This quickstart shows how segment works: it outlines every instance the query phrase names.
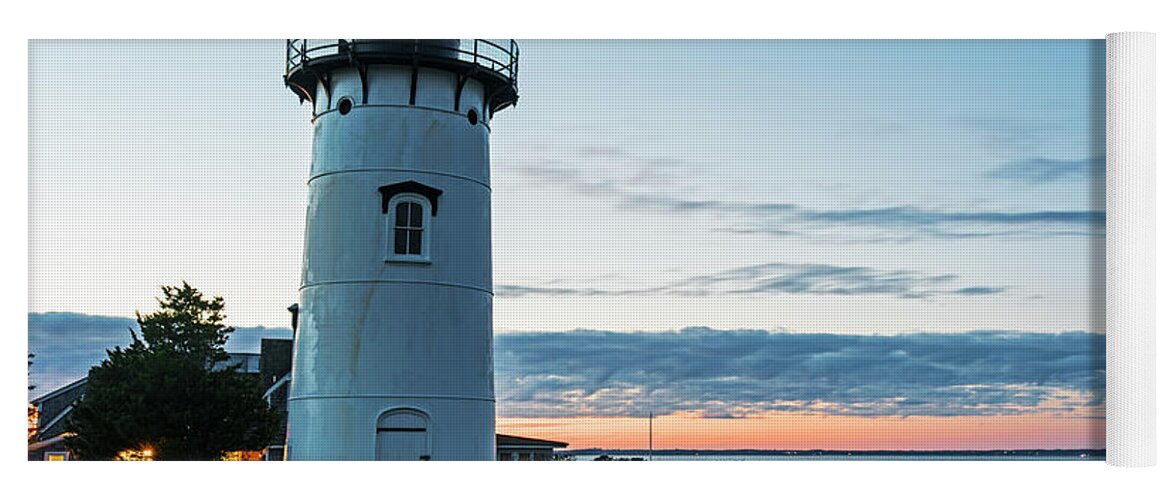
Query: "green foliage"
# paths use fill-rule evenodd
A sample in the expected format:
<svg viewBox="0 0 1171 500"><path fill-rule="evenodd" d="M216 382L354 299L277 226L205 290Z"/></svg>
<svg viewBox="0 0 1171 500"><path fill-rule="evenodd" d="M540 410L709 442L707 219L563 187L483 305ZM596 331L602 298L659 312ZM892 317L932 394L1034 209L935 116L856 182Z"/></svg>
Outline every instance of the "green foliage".
<svg viewBox="0 0 1171 500"><path fill-rule="evenodd" d="M160 310L144 316L136 312L136 317L142 332L142 338L152 351L165 351L213 362L228 360L228 356L222 348L228 336L234 329L223 325L224 300L219 296L207 301L198 290L183 282L182 287L162 286L164 297L159 300Z"/></svg>
<svg viewBox="0 0 1171 500"><path fill-rule="evenodd" d="M107 359L90 370L85 396L74 407L68 429L78 434L67 442L80 459L113 459L122 450L152 449L156 460L216 460L228 451L261 449L271 443L279 424L279 414L263 400L263 387L257 377L239 372L236 366L223 367L228 357L223 347L232 329L224 326L223 299L218 297L206 301L200 292L184 282L181 288L164 286L159 311L146 315L136 314L142 333L141 338L131 329L133 341L129 347L109 350Z"/></svg>

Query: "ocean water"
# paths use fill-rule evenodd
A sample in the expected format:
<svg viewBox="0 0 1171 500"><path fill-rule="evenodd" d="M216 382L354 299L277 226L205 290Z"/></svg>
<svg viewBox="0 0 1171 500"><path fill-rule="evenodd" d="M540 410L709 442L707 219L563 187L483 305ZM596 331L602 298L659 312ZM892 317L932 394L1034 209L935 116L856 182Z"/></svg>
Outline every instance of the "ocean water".
<svg viewBox="0 0 1171 500"><path fill-rule="evenodd" d="M1104 456L1092 454L1079 455L1059 454L1014 455L996 454L962 455L948 454L875 454L853 455L794 455L778 454L772 455L756 454L748 455L706 454L700 453L688 455L654 455L652 461L825 461L1104 461ZM646 454L619 454L606 454L616 460L648 459ZM602 455L596 454L573 455L572 461L592 461Z"/></svg>

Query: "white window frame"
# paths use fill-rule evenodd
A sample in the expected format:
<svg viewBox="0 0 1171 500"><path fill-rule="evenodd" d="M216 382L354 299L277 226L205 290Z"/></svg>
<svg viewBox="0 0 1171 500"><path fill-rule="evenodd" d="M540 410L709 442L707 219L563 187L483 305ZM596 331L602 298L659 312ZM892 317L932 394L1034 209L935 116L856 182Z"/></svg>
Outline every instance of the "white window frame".
<svg viewBox="0 0 1171 500"><path fill-rule="evenodd" d="M431 234L434 229L434 218L432 205L426 197L413 193L401 193L394 196L389 200L386 218L386 231L385 262L427 264L431 264ZM395 247L397 205L404 202L418 203L422 208L422 235L419 255L409 254L395 254Z"/></svg>

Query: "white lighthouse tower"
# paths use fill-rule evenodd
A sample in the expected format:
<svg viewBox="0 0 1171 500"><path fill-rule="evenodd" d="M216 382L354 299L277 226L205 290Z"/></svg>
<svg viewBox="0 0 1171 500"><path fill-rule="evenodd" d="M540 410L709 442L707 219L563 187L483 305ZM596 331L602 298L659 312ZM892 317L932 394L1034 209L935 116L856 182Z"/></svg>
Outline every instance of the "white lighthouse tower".
<svg viewBox="0 0 1171 500"><path fill-rule="evenodd" d="M298 319L289 400L286 457L291 460L492 460L495 455L495 409L493 381L489 147L490 122L495 113L517 102L517 47L514 41L460 40L289 40L285 82L303 102L312 103L313 142Z"/></svg>

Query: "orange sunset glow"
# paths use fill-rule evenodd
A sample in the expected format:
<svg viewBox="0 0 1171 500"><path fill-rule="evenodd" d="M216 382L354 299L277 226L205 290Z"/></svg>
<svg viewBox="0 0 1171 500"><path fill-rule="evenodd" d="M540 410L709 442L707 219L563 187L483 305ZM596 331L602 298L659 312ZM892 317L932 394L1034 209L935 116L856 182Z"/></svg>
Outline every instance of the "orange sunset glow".
<svg viewBox="0 0 1171 500"><path fill-rule="evenodd" d="M863 417L777 413L741 418L706 418L680 413L655 417L654 422L654 449L898 450L1089 449L1104 448L1105 430L1101 420L1093 417L1059 417L1039 415L938 417ZM647 447L649 421L645 418L617 417L569 417L565 418L500 418L497 422L497 432L532 436L569 442L572 448L642 449Z"/></svg>

